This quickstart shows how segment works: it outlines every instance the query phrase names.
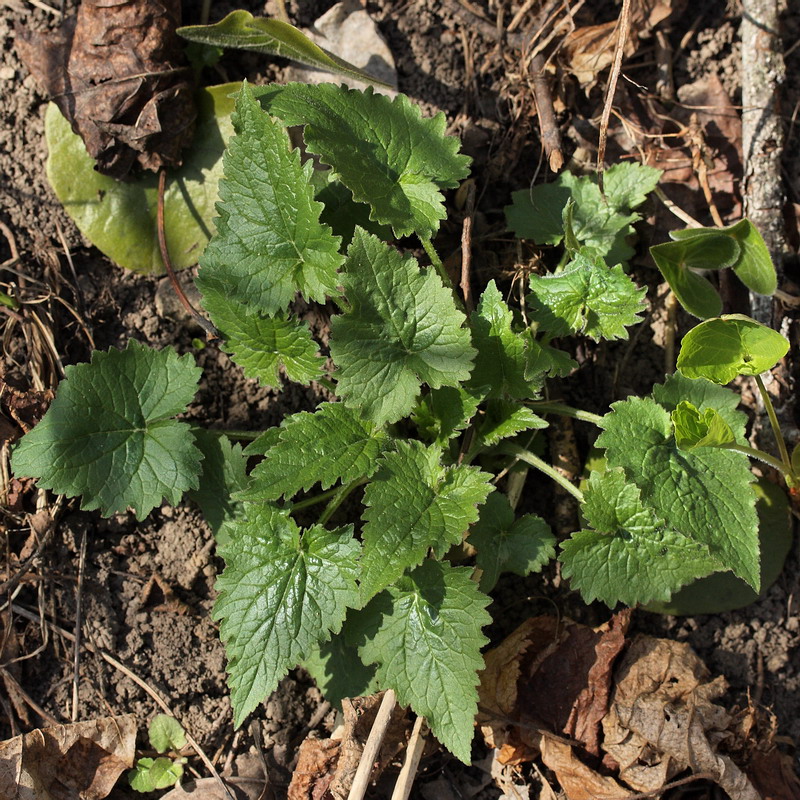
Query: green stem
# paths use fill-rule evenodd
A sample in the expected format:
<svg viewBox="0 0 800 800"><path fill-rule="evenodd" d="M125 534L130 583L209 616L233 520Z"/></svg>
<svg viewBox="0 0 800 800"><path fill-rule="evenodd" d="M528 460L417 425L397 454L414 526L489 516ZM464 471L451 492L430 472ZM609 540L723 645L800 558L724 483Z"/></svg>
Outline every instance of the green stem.
<svg viewBox="0 0 800 800"><path fill-rule="evenodd" d="M535 401L525 404L533 410L544 414L551 413L558 414L584 421L600 426L603 417L599 415L563 404L545 401Z"/></svg>
<svg viewBox="0 0 800 800"><path fill-rule="evenodd" d="M775 438L778 444L782 462L785 468L781 470L794 481L795 477L793 471L791 461L785 441L781 431L775 410L765 386L763 380L760 375L756 375L755 380L765 406Z"/></svg>
<svg viewBox="0 0 800 800"><path fill-rule="evenodd" d="M221 436L226 436L231 439L244 440L252 441L256 439L264 433L264 431L229 430L225 429L206 429L211 433Z"/></svg>
<svg viewBox="0 0 800 800"><path fill-rule="evenodd" d="M336 395L336 386L332 380L328 378L321 377L316 379L316 383L317 383L327 389L333 394Z"/></svg>
<svg viewBox="0 0 800 800"><path fill-rule="evenodd" d="M443 264L430 239L419 237L425 251L434 267L439 275L445 287L449 287L451 291L459 309L463 311L465 310L463 302L451 280Z"/></svg>
<svg viewBox="0 0 800 800"><path fill-rule="evenodd" d="M346 485L339 487L319 518L318 523L321 527L325 525L339 507L354 489L368 480L365 478L360 478Z"/></svg>
<svg viewBox="0 0 800 800"><path fill-rule="evenodd" d="M792 472L791 468L786 466L783 462L775 457L753 447L733 443L729 443L723 448L742 453L750 457L761 461L771 466L781 472L788 481L792 478Z"/></svg>
<svg viewBox="0 0 800 800"><path fill-rule="evenodd" d="M294 503L291 508L292 512L305 509L326 501L337 494L342 488L338 486L298 502Z"/></svg>
<svg viewBox="0 0 800 800"><path fill-rule="evenodd" d="M509 455L534 467L542 472L552 479L577 499L580 503L584 503L584 497L581 491L549 464L531 452L511 443L506 443L499 446L496 451L503 454Z"/></svg>

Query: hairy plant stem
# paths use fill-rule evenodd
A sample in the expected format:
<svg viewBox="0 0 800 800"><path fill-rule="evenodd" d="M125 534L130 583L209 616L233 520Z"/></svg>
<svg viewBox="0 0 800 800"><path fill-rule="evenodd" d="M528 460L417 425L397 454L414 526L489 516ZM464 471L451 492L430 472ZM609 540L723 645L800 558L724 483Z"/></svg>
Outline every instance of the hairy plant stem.
<svg viewBox="0 0 800 800"><path fill-rule="evenodd" d="M329 503L323 511L319 518L318 523L320 526L324 526L343 502L350 494L350 493L360 485L366 482L366 479L360 478L338 488Z"/></svg>
<svg viewBox="0 0 800 800"><path fill-rule="evenodd" d="M579 409L564 404L546 401L534 401L526 404L531 409L544 414L550 413L557 414L588 422L599 427L603 417L599 415Z"/></svg>
<svg viewBox="0 0 800 800"><path fill-rule="evenodd" d="M292 512L304 509L326 501L342 492L343 489L350 487L348 493L358 486L367 482L368 478L362 478L345 487L339 486L327 490L319 494L300 501L293 504L291 510ZM344 501L344 496L337 505Z"/></svg>
<svg viewBox="0 0 800 800"><path fill-rule="evenodd" d="M774 407L763 380L760 375L756 375L755 379L771 424L772 430L778 445L783 466L781 470L787 479L787 481L792 487L796 482L796 477L793 470L791 460L777 417Z"/></svg>
<svg viewBox="0 0 800 800"><path fill-rule="evenodd" d="M460 310L466 313L464 303L446 270L430 239L419 237L425 251L434 267L442 280L444 286L450 288L457 306Z"/></svg>
<svg viewBox="0 0 800 800"><path fill-rule="evenodd" d="M217 429L206 429L211 433L221 436L225 436L231 439L252 441L256 439L264 433L264 431L229 430Z"/></svg>
<svg viewBox="0 0 800 800"><path fill-rule="evenodd" d="M771 466L782 473L789 483L792 477L791 470L780 460L762 451L752 447L733 443L729 443L723 448L742 453L750 457L758 460Z"/></svg>
<svg viewBox="0 0 800 800"><path fill-rule="evenodd" d="M531 452L511 443L507 443L497 447L496 452L511 456L532 466L544 473L576 498L580 503L584 503L584 496L582 492L562 475L552 466Z"/></svg>

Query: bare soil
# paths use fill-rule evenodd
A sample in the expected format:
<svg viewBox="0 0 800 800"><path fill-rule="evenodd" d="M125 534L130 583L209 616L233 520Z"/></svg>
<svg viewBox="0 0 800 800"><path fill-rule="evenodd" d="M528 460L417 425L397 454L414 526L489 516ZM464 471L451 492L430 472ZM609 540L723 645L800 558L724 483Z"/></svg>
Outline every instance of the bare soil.
<svg viewBox="0 0 800 800"><path fill-rule="evenodd" d="M225 677L225 657L210 615L220 560L214 555L210 533L194 506L162 507L141 523L124 514L106 521L69 503L34 573L23 583L13 602L55 618L68 632L74 630L81 541L86 540L82 598L82 630L86 640L109 651L159 692L211 756L232 764L255 747L251 729L234 732ZM47 101L14 53L14 37L22 27L52 28L60 18L23 0L7 0L0 21L0 218L13 236L21 255L21 269L80 309L99 349L123 345L130 338L195 354L204 371L200 390L188 416L195 423L222 428L264 430L294 411L313 409L325 393L318 387L285 386L279 393L247 380L223 353L210 346L199 351L192 342L197 333L180 312L160 313L156 298L162 279L123 272L86 243L54 197L46 180L43 120ZM442 110L474 161L479 196L473 281L478 288L492 276L507 281L519 264L516 246L503 231L502 209L512 191L526 186L541 168L539 133L527 82L520 74L519 54L488 35L464 7L471 6L492 21L502 5L507 22L519 8L517 0L459 5L455 0L378 0L367 4L396 57L400 88L430 113ZM782 575L761 602L731 613L690 618L662 617L638 611L633 628L690 643L713 671L729 679L729 704L744 704L749 694L776 712L781 734L800 741L800 553L795 543ZM576 404L602 414L610 400L646 391L663 376L658 278L645 256L649 244L665 240L667 227L677 225L655 205L643 231L635 267L642 283L650 284L653 313L632 346L625 343L584 355L582 374L563 383L564 395ZM676 51L674 74L679 87L715 71L735 105L740 97L738 25L740 10L734 0L703 0L693 3L666 32ZM17 681L42 711L59 721L70 721L74 654L68 641L38 624L17 617L13 624L21 658L12 668ZM279 787L298 743L324 699L303 670L295 670L254 716ZM591 624L609 618L608 609L598 605L586 608L553 571L525 580L511 576L499 586L491 612L498 621L487 632L495 642L528 616L553 610ZM158 708L138 685L86 650L80 660L79 720L128 711L137 714L143 732ZM579 153L595 133L603 83L586 93L573 86L559 91L571 104L558 112L567 156ZM800 98L800 47L788 58L784 108L787 116L786 181L790 200L800 209L800 134L794 120ZM456 794L479 783L477 767L472 773L440 753L422 763L416 796L438 796L425 786L444 778ZM85 332L62 307L51 301L56 348L66 364L86 360L90 351ZM284 65L250 54L228 53L220 64L220 79L277 80ZM653 84L652 41L644 43L623 72L632 80L621 90L631 96ZM30 361L24 340L13 337L5 341L4 367L8 381L30 385ZM27 709L27 720L0 714L0 740L47 722L31 705L13 698L2 705ZM308 25L331 5L330 0L292 1L288 10L295 24ZM23 517L5 514L7 550L18 554L29 535ZM601 22L616 18L619 8L610 2L587 4L582 20ZM785 45L788 50L800 37L800 9L785 15ZM554 498L531 492L525 503L547 516L553 513ZM225 0L212 7L212 22L238 6L263 14L259 3L235 5ZM794 393L797 364L792 352L783 374L785 398ZM166 602L158 585L145 591L155 574L174 592L175 602ZM461 226L452 224L443 228L442 242L456 246ZM184 22L198 22L199 3L188 2ZM582 456L591 444L580 424L576 431ZM796 345L796 322L788 316L784 329ZM0 263L11 255L9 244L0 236ZM318 722L321 730L333 728L333 711ZM800 287L796 264L789 267L788 280ZM111 797L134 796L122 782ZM75 267L73 279L62 243L62 235ZM498 797L500 792L488 786L480 797ZM622 375L612 376L617 364L624 364ZM483 751L476 743L476 763Z"/></svg>

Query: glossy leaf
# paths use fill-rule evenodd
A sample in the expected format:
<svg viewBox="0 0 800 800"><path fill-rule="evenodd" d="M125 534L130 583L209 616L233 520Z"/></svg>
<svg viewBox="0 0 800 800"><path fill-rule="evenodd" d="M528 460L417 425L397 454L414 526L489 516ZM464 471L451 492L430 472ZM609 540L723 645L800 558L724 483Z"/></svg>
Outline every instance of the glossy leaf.
<svg viewBox="0 0 800 800"><path fill-rule="evenodd" d="M73 132L55 104L50 104L46 112L45 131L49 154L47 164L48 179L57 197L83 234L102 252L118 265L141 273L160 273L163 269L156 229L157 192L158 177L150 173L124 183L98 173L79 136ZM165 195L165 225L170 256L175 269L195 265L214 230L218 184L222 174L222 157L225 146L234 131L230 116L233 110L233 101L229 96L240 84L226 84L199 91L197 127L192 145L186 152L183 166L170 172Z"/></svg>
<svg viewBox="0 0 800 800"><path fill-rule="evenodd" d="M676 365L682 374L690 378L702 377L722 385L728 383L738 375L757 375L770 369L785 356L789 348L789 341L778 332L743 315L728 315L703 322L688 332L682 341Z"/></svg>
<svg viewBox="0 0 800 800"><path fill-rule="evenodd" d="M314 43L299 30L290 24L277 19L257 18L245 10L237 10L228 14L223 20L211 25L185 26L177 29L177 33L187 40L216 47L229 47L284 57L343 77L372 83L382 86L386 84Z"/></svg>
<svg viewBox="0 0 800 800"><path fill-rule="evenodd" d="M675 432L675 439L678 447L684 450L691 450L701 447L724 447L735 442L735 435L730 427L716 409L708 408L701 413L693 404L687 401L682 401L672 413L671 417Z"/></svg>

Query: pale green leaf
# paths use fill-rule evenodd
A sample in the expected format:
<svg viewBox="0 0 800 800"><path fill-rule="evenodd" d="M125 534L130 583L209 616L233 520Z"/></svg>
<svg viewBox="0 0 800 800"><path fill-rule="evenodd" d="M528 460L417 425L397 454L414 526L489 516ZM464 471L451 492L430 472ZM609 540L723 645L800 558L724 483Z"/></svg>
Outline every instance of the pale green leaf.
<svg viewBox="0 0 800 800"><path fill-rule="evenodd" d="M415 233L424 238L431 238L446 215L442 190L455 187L468 175L469 157L458 153L459 140L445 134L446 121L442 112L430 119L422 118L419 107L402 94L392 100L369 89L364 92L330 84L310 85L293 83L285 86L272 85L258 90L257 94L266 109L289 125L305 125L304 138L309 151L320 156L323 163L331 166L339 180L351 190L356 201L367 203L372 207L372 220L392 227L397 238Z"/></svg>
<svg viewBox="0 0 800 800"><path fill-rule="evenodd" d="M456 386L469 376L475 352L470 345L469 331L463 327L464 317L455 307L452 295L434 270L421 270L415 261L358 228L350 248L342 280L349 305L347 313L334 317L331 326L331 354L337 369L337 392L348 406L359 408L362 414L378 423L393 422L410 413L423 382L435 389L444 386Z"/></svg>
<svg viewBox="0 0 800 800"><path fill-rule="evenodd" d="M511 397L521 399L531 398L539 388L526 379L525 374L527 360L524 337L512 330L513 315L492 279L486 287L476 310L471 316L472 342L477 351L474 368L469 381L469 387L489 387L488 398Z"/></svg>
<svg viewBox="0 0 800 800"><path fill-rule="evenodd" d="M383 688L394 688L400 705L410 706L415 713L426 718L435 736L458 758L465 763L471 762L470 747L474 733L474 718L477 712L477 673L485 666L480 651L487 642L480 629L491 621L485 609L490 601L470 578L471 570L429 560L377 598L363 611L361 624L366 639L358 651L365 663L376 663L378 680Z"/></svg>
<svg viewBox="0 0 800 800"><path fill-rule="evenodd" d="M777 278L774 266L765 243L756 227L748 219L743 219L728 228L693 228L671 232L670 236L676 240L686 240L701 236L723 234L733 238L740 245L740 252L737 260L730 265L745 285L757 294L772 295L777 287Z"/></svg>
<svg viewBox="0 0 800 800"><path fill-rule="evenodd" d="M634 398L614 404L602 421L603 431L596 444L605 448L609 467L623 467L627 476L640 490L643 504L664 520L667 527L707 547L710 554L720 562L720 569L730 569L757 589L759 578L759 555L755 498L751 485L753 478L747 457L739 453L707 447L689 452L679 449L674 441L669 413L651 398Z"/></svg>
<svg viewBox="0 0 800 800"><path fill-rule="evenodd" d="M789 348L789 341L778 332L745 316L735 314L705 321L696 326L683 338L677 364L679 371L688 378L702 377L722 385L728 383L738 375L757 375L770 369L785 356Z"/></svg>
<svg viewBox="0 0 800 800"><path fill-rule="evenodd" d="M337 272L343 260L339 252L340 241L319 219L323 206L316 201L310 183L311 161L302 166L300 152L292 148L285 127L270 118L253 98L249 87L245 83L238 97L233 119L237 134L231 139L224 158L224 176L219 185L220 201L218 205L217 231L203 254L197 284L202 292L224 289L228 297L261 313L272 314L285 308L298 291L307 299L324 302L327 296L338 294Z"/></svg>
<svg viewBox="0 0 800 800"><path fill-rule="evenodd" d="M480 519L471 527L468 542L477 549L476 564L482 571L479 584L481 591L488 593L494 588L501 573L512 572L523 577L538 571L555 556L555 537L546 522L537 516L527 514L515 519L515 515L505 495L495 491L490 495L480 511Z"/></svg>
<svg viewBox="0 0 800 800"><path fill-rule="evenodd" d="M662 174L661 170L634 162L622 162L612 166L603 172L603 184L607 202L618 209L634 209L643 204L649 195L657 186Z"/></svg>
<svg viewBox="0 0 800 800"><path fill-rule="evenodd" d="M706 235L696 235L651 247L650 252L657 266L681 304L689 313L702 319L716 316L721 312L722 302L717 292L708 280L693 270L698 269L715 270L733 266L741 256L742 249L735 238L720 233L715 229L699 229L708 231Z"/></svg>
<svg viewBox="0 0 800 800"><path fill-rule="evenodd" d="M264 386L281 387L280 368L284 369L290 380L305 384L319 377L323 370L325 359L318 355L319 346L312 338L308 325L304 322L289 318L284 312L277 312L272 316L264 316L252 308L247 308L229 296L226 285L223 281L207 276L202 282L203 304L223 340L221 346L244 371L248 377L258 379Z"/></svg>
<svg viewBox="0 0 800 800"><path fill-rule="evenodd" d="M719 560L711 555L707 546L693 537L671 529L656 514L653 509L643 504L639 489L628 481L622 469L610 469L602 473L593 472L585 492L586 501L582 509L587 520L597 530L583 530L575 533L561 545L562 573L588 604L598 598L612 608L619 602L627 605L668 600L673 593L691 581L722 568Z"/></svg>
<svg viewBox="0 0 800 800"><path fill-rule="evenodd" d="M45 133L48 147L47 176L56 196L82 233L102 252L118 265L141 273L159 273L163 270L156 228L158 176L150 172L132 180L119 181L98 172L82 141L55 105L50 103L45 117ZM183 166L170 172L165 193L165 226L170 257L174 267L179 269L195 265L213 232L218 184L222 174L222 157L225 146L233 131L230 116L234 105L229 96L239 84L228 84L197 91L198 115L193 143L185 152Z"/></svg>
<svg viewBox="0 0 800 800"><path fill-rule="evenodd" d="M639 289L624 272L621 266L607 268L600 259L582 253L576 256L564 271L556 275L530 276L531 294L528 298L532 308L532 316L550 336L558 337L581 333L595 340L627 338L628 334L625 327L641 321L637 315L644 310L644 289Z"/></svg>
<svg viewBox="0 0 800 800"><path fill-rule="evenodd" d="M125 350L93 351L91 363L68 366L53 403L43 419L14 449L11 466L17 476L37 477L39 486L70 497L82 494L82 509L99 509L106 517L132 506L140 520L165 499L176 505L187 489L197 488L202 455L195 445L189 425L171 418L185 411L194 396L200 373L190 354L180 357L171 349L156 351L132 339Z"/></svg>
<svg viewBox="0 0 800 800"><path fill-rule="evenodd" d="M361 562L361 598L365 602L400 576L406 568L418 565L431 547L442 556L450 546L460 543L470 525L478 519L478 508L493 489L489 475L472 466L443 467L440 462L441 451L437 446L425 447L422 443L412 440L398 442L396 452L384 454L379 469L365 491L364 500L365 506L363 536L364 551Z"/></svg>
<svg viewBox="0 0 800 800"><path fill-rule="evenodd" d="M491 446L504 439L509 438L525 430L533 430L546 428L549 424L543 418L537 415L530 409L514 402L501 400L494 400L488 402L485 413L476 424L476 433L479 440L484 446Z"/></svg>
<svg viewBox="0 0 800 800"><path fill-rule="evenodd" d="M731 428L718 412L712 408L705 409L702 413L691 403L687 401L682 401L671 414L675 435L675 439L678 447L684 450L692 450L699 447L724 447L735 442L735 436Z"/></svg>
<svg viewBox="0 0 800 800"><path fill-rule="evenodd" d="M151 746L159 753L164 753L170 750L178 752L186 743L186 737L185 732L178 720L168 714L158 714L153 719L148 727L148 735Z"/></svg>
<svg viewBox="0 0 800 800"><path fill-rule="evenodd" d="M235 48L284 57L306 65L318 68L347 78L374 83L382 86L386 84L316 44L295 27L278 19L256 18L243 9L230 12L223 20L211 25L197 25L178 28L177 33L189 41L212 46Z"/></svg>
<svg viewBox="0 0 800 800"><path fill-rule="evenodd" d="M352 535L352 525L329 532L318 525L302 532L290 518L276 508L265 506L248 506L248 518L240 521L231 532L229 542L219 550L227 566L215 585L219 593L214 608L214 619L221 620L220 636L225 644L235 725L239 726L250 712L276 688L280 679L333 633L340 630L348 607L358 604L357 586L359 545Z"/></svg>
<svg viewBox="0 0 800 800"><path fill-rule="evenodd" d="M322 403L314 413L301 412L289 418L290 422L278 429L278 438L265 453L266 458L253 469L251 486L239 496L251 502L277 499L282 496L290 497L299 491L309 489L317 482L324 490L339 481L346 483L372 475L377 467L379 455L391 444L389 436L373 423L360 417L357 412L339 403Z"/></svg>
<svg viewBox="0 0 800 800"><path fill-rule="evenodd" d="M183 763L164 757L153 758L143 757L138 760L133 770L128 773L129 784L135 791L144 792L152 792L156 790L172 787L179 781L183 774Z"/></svg>

